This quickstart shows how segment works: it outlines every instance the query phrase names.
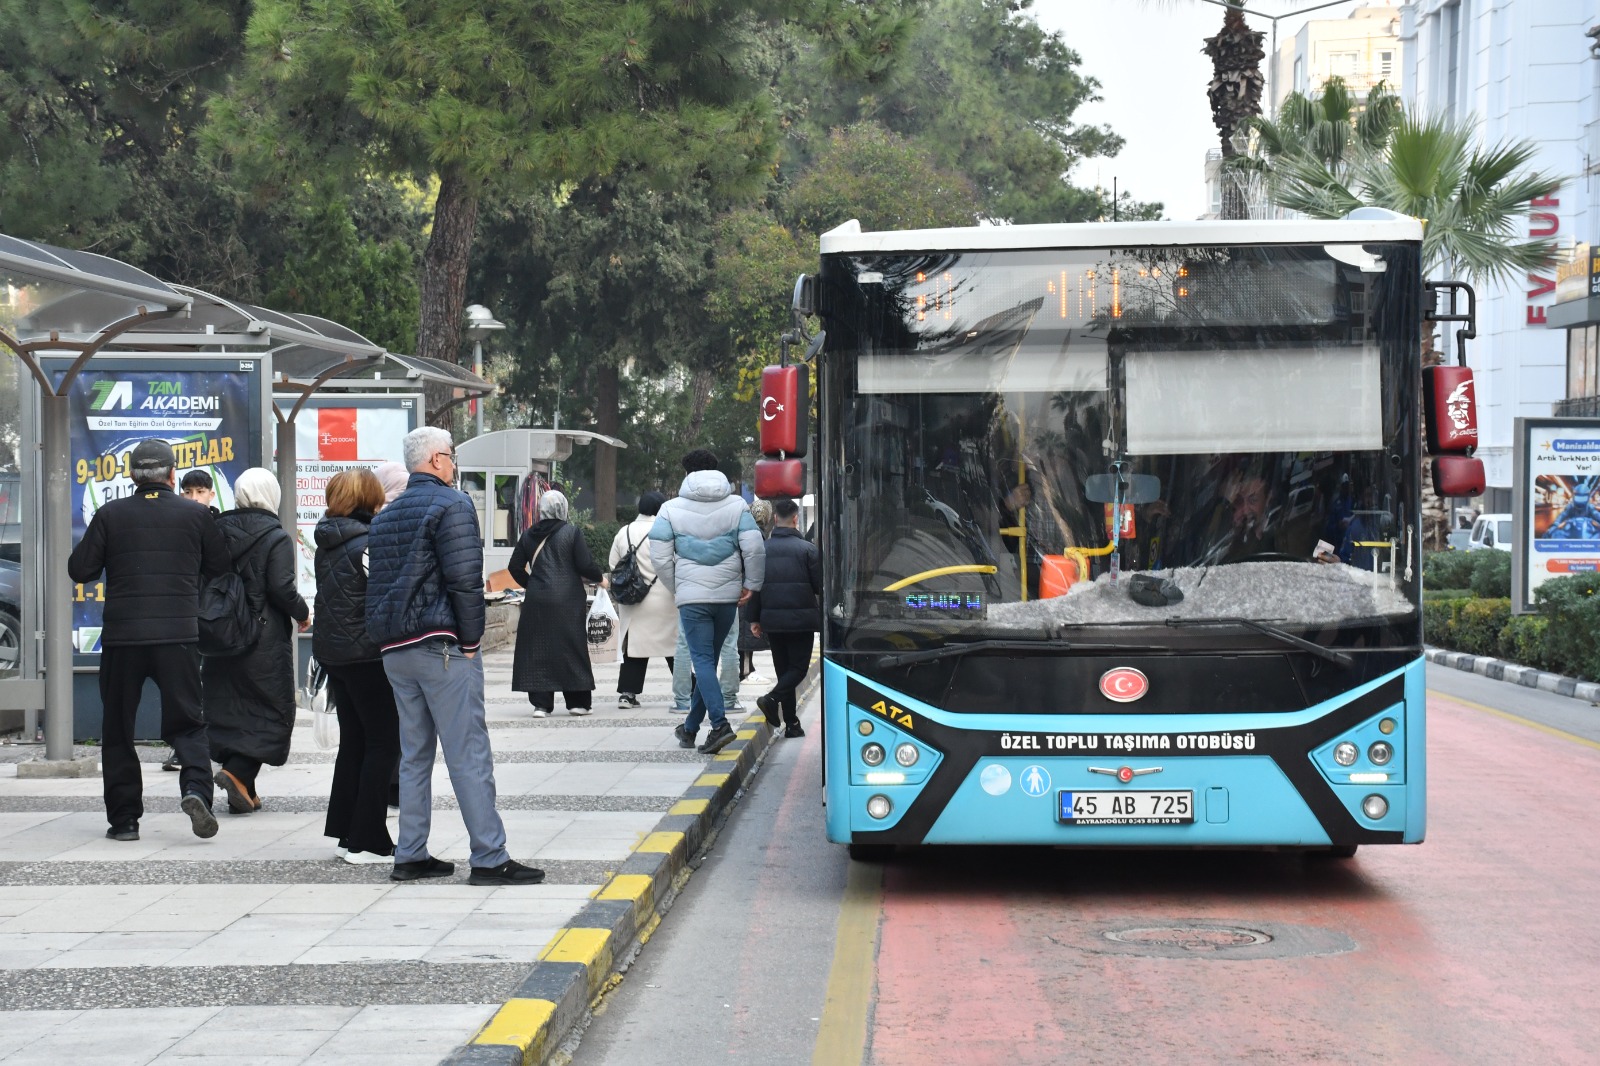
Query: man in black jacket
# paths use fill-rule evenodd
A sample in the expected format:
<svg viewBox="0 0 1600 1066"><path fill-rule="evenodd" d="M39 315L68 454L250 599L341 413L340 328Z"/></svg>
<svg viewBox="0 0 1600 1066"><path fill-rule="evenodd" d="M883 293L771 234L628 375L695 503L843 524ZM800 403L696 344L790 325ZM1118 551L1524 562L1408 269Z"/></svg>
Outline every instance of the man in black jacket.
<svg viewBox="0 0 1600 1066"><path fill-rule="evenodd" d="M751 632L767 638L777 678L772 690L755 701L770 725L776 728L781 718L785 726L784 736L792 739L805 736L797 715L796 691L809 670L814 634L820 626L821 568L819 550L798 531L799 508L793 499L782 498L771 501L776 523L766 547L766 569L764 586L752 595L751 616L758 620Z"/></svg>
<svg viewBox="0 0 1600 1066"><path fill-rule="evenodd" d="M67 563L71 579L84 585L106 574L99 682L103 707L102 772L110 839L137 841L143 789L141 766L133 744L136 714L146 678L154 679L161 694L161 734L180 762L180 801L196 835L208 839L218 831L211 807L213 793L208 742L202 707L198 630L199 593L204 582L229 570L230 560L221 532L207 508L174 493L175 455L167 442L153 437L137 444L129 458L134 493L101 505Z"/></svg>

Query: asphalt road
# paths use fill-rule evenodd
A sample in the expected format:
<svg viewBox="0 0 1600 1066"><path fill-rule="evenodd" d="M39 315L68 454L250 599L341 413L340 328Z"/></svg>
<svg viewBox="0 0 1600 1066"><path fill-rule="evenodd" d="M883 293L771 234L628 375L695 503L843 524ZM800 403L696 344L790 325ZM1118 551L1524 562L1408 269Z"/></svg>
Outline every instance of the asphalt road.
<svg viewBox="0 0 1600 1066"><path fill-rule="evenodd" d="M1600 707L1436 666L1430 669L1429 840L1417 847L1364 848L1350 861L1291 853L1145 852L975 848L925 849L881 866L853 864L821 835L816 743L785 742L774 752L674 909L574 1051L579 1066L752 1061L775 1064L1076 1063L1593 1063L1594 1004L1600 995L1600 928L1584 902L1600 898L1600 860L1592 846L1594 812L1600 808Z"/></svg>

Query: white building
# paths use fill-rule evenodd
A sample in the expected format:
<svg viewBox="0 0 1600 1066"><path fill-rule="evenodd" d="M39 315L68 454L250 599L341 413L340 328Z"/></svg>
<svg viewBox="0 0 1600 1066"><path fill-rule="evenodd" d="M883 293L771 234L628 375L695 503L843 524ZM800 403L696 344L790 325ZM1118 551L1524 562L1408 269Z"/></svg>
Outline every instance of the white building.
<svg viewBox="0 0 1600 1066"><path fill-rule="evenodd" d="M1398 86L1404 62L1404 48L1399 37L1401 9L1388 3L1358 6L1346 18L1307 20L1295 34L1278 43L1275 54L1269 57L1269 87L1271 110L1274 114L1291 91L1314 97L1330 77L1339 76L1353 93L1361 97L1381 81L1392 89Z"/></svg>
<svg viewBox="0 0 1600 1066"><path fill-rule="evenodd" d="M1404 59L1401 91L1410 112L1474 118L1485 146L1526 138L1539 147L1535 168L1567 177L1560 189L1536 208L1522 226L1523 234L1554 237L1565 247L1600 240L1600 64L1591 54L1589 30L1600 23L1600 0L1416 0L1403 6L1400 37ZM1514 418L1547 416L1567 395L1567 335L1545 319L1555 291L1555 267L1502 283L1478 286L1478 340L1469 343L1470 361L1476 372L1481 448L1490 488L1481 505L1485 511L1510 511Z"/></svg>

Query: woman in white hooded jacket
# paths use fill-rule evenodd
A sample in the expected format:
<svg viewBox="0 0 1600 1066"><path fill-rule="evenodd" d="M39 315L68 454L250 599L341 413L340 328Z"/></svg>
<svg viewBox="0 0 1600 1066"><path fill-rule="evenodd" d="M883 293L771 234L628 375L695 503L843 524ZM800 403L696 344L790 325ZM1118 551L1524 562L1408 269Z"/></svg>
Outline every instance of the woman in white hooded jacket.
<svg viewBox="0 0 1600 1066"><path fill-rule="evenodd" d="M649 533L666 498L664 493L653 490L639 496L637 519L618 531L610 550L607 567L609 573L631 550L641 578L651 587L643 601L633 605L616 603L620 621L620 647L623 658L618 680L618 707L639 707L648 660L652 658L664 658L669 672L674 669L674 655L678 639L678 614L672 592L657 579L648 544Z"/></svg>

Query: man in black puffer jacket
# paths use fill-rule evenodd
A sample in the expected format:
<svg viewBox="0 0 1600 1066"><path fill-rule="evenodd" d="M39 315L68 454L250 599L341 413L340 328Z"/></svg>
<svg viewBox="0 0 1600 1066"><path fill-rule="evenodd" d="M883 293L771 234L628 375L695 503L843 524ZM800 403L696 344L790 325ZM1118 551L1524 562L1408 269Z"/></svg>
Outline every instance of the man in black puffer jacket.
<svg viewBox="0 0 1600 1066"><path fill-rule="evenodd" d="M796 738L805 736L797 714L796 691L809 670L814 634L820 627L821 568L819 550L798 531L799 508L793 499L782 498L771 501L776 523L766 546L765 584L751 597L751 616L759 621L751 629L768 640L777 678L771 692L756 699L769 724L776 728L782 715L786 738Z"/></svg>
<svg viewBox="0 0 1600 1066"><path fill-rule="evenodd" d="M393 686L398 712L401 746L399 831L391 880L400 881L452 875L455 865L430 856L431 784L436 748L442 748L471 848L470 884L487 886L537 884L544 873L509 859L503 823L497 812L492 753L485 720L483 664L478 651L485 627L481 538L472 501L447 483L455 474L455 455L450 434L433 426L410 432L403 441L404 461L411 473L406 490L374 517L368 539L369 571L365 604L367 633L383 652L385 672Z"/></svg>
<svg viewBox="0 0 1600 1066"><path fill-rule="evenodd" d="M154 679L161 693L161 733L181 765L179 782L182 806L197 836L214 836L218 825L211 811L213 787L202 699L198 637L199 592L204 582L229 570L231 561L222 535L209 509L174 493L175 458L171 446L153 437L134 447L129 462L135 493L102 505L67 561L73 581L87 584L106 574L99 682L103 707L102 772L110 839L136 840L143 811L141 767L133 745L136 713L146 678Z"/></svg>

